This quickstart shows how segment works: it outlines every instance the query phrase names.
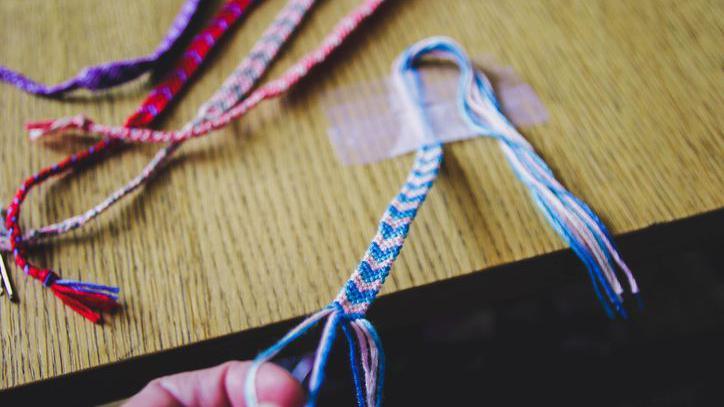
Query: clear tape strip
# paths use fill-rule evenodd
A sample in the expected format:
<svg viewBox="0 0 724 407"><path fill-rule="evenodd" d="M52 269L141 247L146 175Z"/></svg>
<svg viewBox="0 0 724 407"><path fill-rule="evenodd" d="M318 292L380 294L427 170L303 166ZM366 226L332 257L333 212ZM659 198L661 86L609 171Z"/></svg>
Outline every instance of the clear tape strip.
<svg viewBox="0 0 724 407"><path fill-rule="evenodd" d="M424 135L417 131L415 113L405 108L402 97L391 79L387 78L374 81L359 83L330 90L323 94L321 102L329 123L328 134L332 145L340 161L345 165L359 165L387 159L416 150L424 141ZM420 78L425 86L422 102L435 137L444 143L448 143L468 139L478 135L463 119L459 113L456 100L458 72L446 66L434 66L421 71ZM499 66L490 58L479 58L479 65L491 79L501 102L503 111L517 127L528 127L546 122L548 118L548 112L532 88L520 79L512 68Z"/></svg>

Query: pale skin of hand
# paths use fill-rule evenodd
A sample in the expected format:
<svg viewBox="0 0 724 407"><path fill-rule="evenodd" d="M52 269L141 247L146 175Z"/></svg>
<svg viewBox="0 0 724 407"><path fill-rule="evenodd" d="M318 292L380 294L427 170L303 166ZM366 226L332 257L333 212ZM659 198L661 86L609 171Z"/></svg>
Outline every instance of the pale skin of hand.
<svg viewBox="0 0 724 407"><path fill-rule="evenodd" d="M181 373L156 379L152 381L143 389L124 404L125 407L144 407L148 406L171 407L227 407L245 407L243 388L251 362L228 362L221 365L205 369ZM299 407L304 404L305 394L300 384L285 370L273 364L264 364L257 373L256 386L260 407Z"/></svg>

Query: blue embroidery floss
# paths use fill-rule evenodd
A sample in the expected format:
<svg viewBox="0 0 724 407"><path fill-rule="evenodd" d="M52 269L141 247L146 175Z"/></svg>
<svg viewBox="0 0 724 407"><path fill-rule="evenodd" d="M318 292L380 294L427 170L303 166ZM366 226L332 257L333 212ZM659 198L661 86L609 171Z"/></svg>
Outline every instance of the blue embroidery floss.
<svg viewBox="0 0 724 407"><path fill-rule="evenodd" d="M475 69L470 59L459 45L446 37L434 37L419 42L407 49L396 61L394 71L395 82L422 138L413 166L399 193L394 197L381 219L376 233L358 266L330 305L309 317L254 360L245 384L246 404L250 406L257 406L255 382L259 367L322 321L326 321L316 353L309 383L308 407L315 405L324 377L324 368L339 327L343 330L348 344L358 406L381 406L385 363L381 340L373 325L365 317L366 311L375 299L401 250L416 215L438 175L443 156L442 146L433 133L422 106L423 92L416 70L416 64L423 56L430 55L456 64L460 71L458 86L458 108L467 123L481 135L496 139L516 175L530 191L531 196L552 226L582 260L589 271L595 292L609 315L626 317L621 295L623 291L615 270L616 264L627 278L631 293L638 294L638 287L632 274L621 258L606 227L587 205L564 188L555 178L551 170L502 113L492 87L483 73Z"/></svg>
<svg viewBox="0 0 724 407"><path fill-rule="evenodd" d="M630 292L637 297L639 289L633 274L621 257L607 228L599 218L585 203L562 186L555 178L554 173L504 115L490 83L482 72L475 70L470 60L459 45L446 38L433 38L416 44L411 51L421 53L432 53L457 63L461 70L461 78L458 95L458 106L462 116L479 134L497 139L504 154L516 175L529 190L531 196L551 225L585 264L591 276L594 289L608 315L613 317L615 312L624 319L628 316L623 306L623 288L617 277L616 266L628 281Z"/></svg>

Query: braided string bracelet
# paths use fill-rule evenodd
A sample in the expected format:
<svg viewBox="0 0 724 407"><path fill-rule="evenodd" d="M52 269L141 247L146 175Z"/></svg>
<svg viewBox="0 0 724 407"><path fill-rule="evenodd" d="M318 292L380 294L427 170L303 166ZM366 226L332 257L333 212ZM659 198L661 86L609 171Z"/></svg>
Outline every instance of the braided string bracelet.
<svg viewBox="0 0 724 407"><path fill-rule="evenodd" d="M96 91L111 88L133 80L157 66L159 62L164 60L179 41L182 35L187 29L193 16L199 8L200 0L187 0L174 20L164 39L152 53L146 56L125 60L105 63L84 68L74 77L56 85L44 85L4 66L0 66L0 80L31 94L49 97L57 97L74 90L81 89Z"/></svg>
<svg viewBox="0 0 724 407"><path fill-rule="evenodd" d="M119 288L71 280L61 280L53 270L37 267L29 262L26 257L27 245L18 222L21 206L31 189L48 179L78 167L99 157L102 152L110 150L119 144L118 140L104 139L87 149L72 155L51 167L47 167L25 180L17 192L5 215L5 225L7 232L4 240L7 247L1 247L12 252L16 263L26 274L39 280L69 307L95 323L101 322L101 311L110 311L118 306L117 300ZM139 109L127 119L126 125L143 126L149 125L169 104L196 71L210 50L218 40L252 3L250 0L229 0L206 28L192 40L176 66L141 105ZM78 227L96 215L92 213L79 217L75 217L61 223L41 229L31 234L33 239L63 233ZM110 206L113 196L110 200L104 204Z"/></svg>
<svg viewBox="0 0 724 407"><path fill-rule="evenodd" d="M287 40L294 28L298 26L304 16L315 2L315 0L291 0L277 17L254 47L249 57L244 60L228 78L225 85L201 108L195 121L204 121L208 116L205 107L212 106L219 106L219 101L226 103L235 103L242 99L261 77L281 47ZM180 146L180 143L172 143L159 151L141 172L128 183L116 191L99 204L83 213L56 224L31 231L25 235L24 240L26 245L51 236L61 234L77 228L98 216L118 201L132 192L158 172ZM35 127L56 126L62 127L74 122L78 123L84 121L80 116L55 121L41 122L34 123L29 125L31 129ZM9 250L9 242L0 235L0 250ZM259 63L264 60L264 64Z"/></svg>
<svg viewBox="0 0 724 407"><path fill-rule="evenodd" d="M35 239L61 233L78 227L103 212L116 202L140 186L161 168L162 164L167 161L180 145L180 143L174 143L161 150L143 170L140 174L125 186L114 193L94 208L81 215L77 216L28 236ZM354 11L338 25L322 45L326 50L326 55L330 54L359 24L382 4L384 0L368 1ZM294 18L295 13L305 13L314 2L310 0L292 0L287 8L276 21L279 34L285 33L285 27L289 27L291 23L298 24L302 17ZM216 93L220 100L231 100L233 96L226 93L233 92L238 98L247 91L239 92L247 81L243 78L231 76L227 82L237 86L231 86ZM269 57L265 60L270 61L290 33L286 33L278 44L274 45L274 35L264 36L256 49L266 49ZM255 71L241 70L237 73L248 75L253 74L254 80L261 76L264 70ZM7 215L5 224L12 223L17 224L17 216ZM98 146L104 145L114 141L106 138ZM256 63L252 57L252 61L247 61L246 65ZM336 44L331 48L327 45L332 41ZM97 154L97 149L90 154ZM0 236L0 249L2 244L2 240ZM350 17L353 24L349 25ZM250 82L249 87L254 84Z"/></svg>
<svg viewBox="0 0 724 407"><path fill-rule="evenodd" d="M324 368L338 329L342 328L350 348L350 355L358 405L363 406L379 406L381 402L384 368L384 353L379 336L371 323L363 317L376 297L402 248L416 214L437 177L443 156L441 144L433 141L418 150L413 166L401 190L393 199L381 219L376 233L362 259L353 274L330 305L309 317L274 345L257 356L250 369L245 384L246 405L257 406L255 379L259 367L313 327L322 320L326 321L316 353L309 381L309 396L308 405L314 406L324 379ZM355 348L355 342L359 348L359 361ZM364 382L360 376L360 370L364 371Z"/></svg>
<svg viewBox="0 0 724 407"><path fill-rule="evenodd" d="M236 70L226 81L234 85L220 89L210 100L220 99L229 100L231 91L240 98L249 91L266 70L289 37L315 2L315 0L290 0L278 15L254 47L249 57L245 58ZM46 238L63 234L78 228L100 215L121 199L135 190L153 176L174 153L181 144L173 143L159 151L139 175L92 208L81 214L51 225L32 230L25 234L22 241L27 246ZM208 44L209 39L215 39L220 32L217 28L227 28L231 21L215 19L209 26L197 36L185 54L184 61L179 63L176 71L168 75L167 80L157 86L146 100L126 122L126 125L134 125L154 118L168 103L180 88L178 84L181 80L185 81L195 70L194 62L205 56L206 52L199 51L191 52L194 48L194 44L203 40L203 44ZM0 230L0 251L10 251L10 243L6 236ZM97 155L104 149L94 145L93 154ZM102 143L106 150L113 146L109 143ZM239 0L232 0L227 4L239 3ZM258 60L267 61L264 65L259 65ZM224 18L223 9L218 17ZM159 100L160 95L165 98Z"/></svg>
<svg viewBox="0 0 724 407"><path fill-rule="evenodd" d="M331 304L309 317L274 345L257 356L250 369L245 384L246 406L258 406L255 382L259 367L320 322L326 320L316 352L308 385L309 391L308 406L315 406L324 378L324 369L338 330L342 330L350 348L350 357L357 402L361 406L380 406L383 385L384 354L380 338L372 324L365 317L366 311L375 299L401 250L419 209L438 175L443 156L442 146L434 137L421 109L416 109L421 128L426 130L423 146L418 150L411 170L399 193L391 201L381 219L376 233L357 267ZM397 75L407 75L412 68L404 58L415 59L420 55L405 54L398 64ZM407 98L413 98L414 89L405 86Z"/></svg>
<svg viewBox="0 0 724 407"><path fill-rule="evenodd" d="M271 62L280 48L287 40L292 31L288 29L298 25L303 16L314 3L314 0L291 0L254 47L249 57L245 59L227 80L225 85L202 107L195 122L205 123L211 113L207 113L207 108L212 106L216 108L225 104L230 104L227 110L238 104L265 72L267 65L260 65L259 61ZM103 212L136 189L158 172L180 146L180 142L174 142L160 150L141 172L138 176L97 205L84 213L59 223L30 232L23 238L26 244L78 228ZM339 46L343 41L363 20L370 16L385 0L368 0L346 17L332 32L314 54L323 48L330 54L334 48L330 49L327 44L334 41ZM74 126L82 127L85 120L79 116L62 119L31 123L27 126L33 135L36 131L64 128L68 129ZM9 248L9 243L0 236L0 250ZM295 82L288 84L287 90L292 86ZM353 27L348 23L352 19Z"/></svg>
<svg viewBox="0 0 724 407"><path fill-rule="evenodd" d="M318 48L306 55L278 78L259 88L215 118L192 123L177 131L159 131L150 129L102 125L82 116L76 116L53 120L29 123L26 127L32 140L52 134L71 132L76 134L95 135L132 142L153 143L172 143L204 136L227 125L232 121L244 115L262 101L275 98L283 94L308 74L310 70L324 62L335 49L367 18L374 13L385 0L365 0L360 6L340 21Z"/></svg>
<svg viewBox="0 0 724 407"><path fill-rule="evenodd" d="M631 293L638 299L639 287L631 271L621 257L610 233L605 225L587 204L569 191L557 181L553 172L503 113L490 82L482 72L473 69L469 59L455 42L446 37L435 37L417 44L413 51L429 50L434 55L440 53L454 57L458 65L467 68L461 73L466 82L465 87L460 88L458 106L462 116L468 124L480 134L497 140L506 158L517 177L527 187L532 198L553 228L572 249L585 265L589 273L595 294L599 299L607 315L612 318L617 314L623 318L627 317L622 298L624 290L616 274L617 267L626 279Z"/></svg>
<svg viewBox="0 0 724 407"><path fill-rule="evenodd" d="M395 65L394 76L407 105L411 108L423 141L406 181L391 202L380 221L377 232L359 264L331 304L306 319L274 345L258 355L251 367L245 383L246 405L258 405L255 382L259 367L322 321L326 320L316 352L310 377L308 406L314 406L324 379L324 369L338 330L342 330L347 341L358 406L381 406L385 364L380 337L371 323L365 319L366 312L377 296L403 246L411 225L439 172L443 154L442 145L437 142L423 110L420 85L415 66L423 56L430 55L455 63L460 71L458 102L460 113L481 135L497 139L516 174L530 190L533 197L557 232L567 241L588 268L595 288L600 285L607 294L599 297L607 310L611 305L625 318L618 290L621 286L613 270L613 262L617 263L629 281L631 293L639 292L635 280L616 251L610 235L598 217L579 199L566 190L555 180L551 171L502 113L492 87L483 73L476 70L462 48L449 38L435 37L415 43L399 57Z"/></svg>
<svg viewBox="0 0 724 407"><path fill-rule="evenodd" d="M247 0L229 0L203 30L193 38L179 62L149 94L139 107L125 122L125 126L142 126L150 124L170 103L188 80L196 71L211 49L217 42L254 2ZM139 186L142 182L139 176L122 189L115 192L94 207L84 213L51 225L28 231L23 238L23 245L28 246L42 239L67 233L82 226L102 213L116 202ZM113 140L106 140L87 150L88 154L95 157L112 149L117 141ZM6 236L0 230L0 251L10 251L10 243ZM144 180L153 175L147 173Z"/></svg>

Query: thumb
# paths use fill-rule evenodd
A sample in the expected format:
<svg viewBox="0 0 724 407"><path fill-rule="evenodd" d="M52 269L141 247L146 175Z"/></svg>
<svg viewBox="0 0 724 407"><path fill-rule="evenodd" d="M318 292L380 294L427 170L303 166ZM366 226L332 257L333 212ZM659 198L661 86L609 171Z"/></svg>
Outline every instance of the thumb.
<svg viewBox="0 0 724 407"><path fill-rule="evenodd" d="M125 407L161 406L166 407L197 406L211 407L222 406L245 407L243 388L251 362L228 362L215 367L168 376L153 380L140 392L127 401ZM305 398L301 385L285 370L273 364L265 364L258 370L256 385L260 404L277 407L298 407L303 405Z"/></svg>

